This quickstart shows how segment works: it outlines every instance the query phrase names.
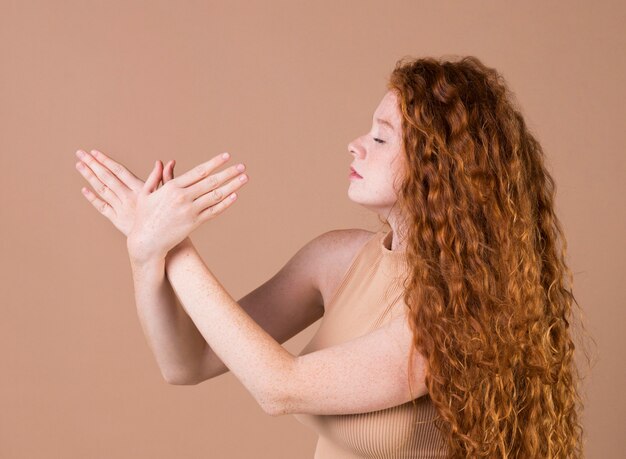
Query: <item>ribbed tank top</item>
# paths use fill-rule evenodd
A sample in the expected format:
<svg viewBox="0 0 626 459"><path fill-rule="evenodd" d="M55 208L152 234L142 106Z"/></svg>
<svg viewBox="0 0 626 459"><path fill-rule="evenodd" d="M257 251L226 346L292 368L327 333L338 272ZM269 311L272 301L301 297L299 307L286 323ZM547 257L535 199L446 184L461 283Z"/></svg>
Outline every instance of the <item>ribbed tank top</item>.
<svg viewBox="0 0 626 459"><path fill-rule="evenodd" d="M386 409L371 412L342 415L292 414L299 422L314 429L319 434L314 459L401 458L445 458L446 446L440 433L433 422L439 415L427 394L412 401ZM325 309L321 324L313 338L298 355L302 355L350 340L382 326L394 318L405 314L402 280L407 267L403 251L391 250L392 231L381 230L373 235L355 255L351 261L348 269Z"/></svg>

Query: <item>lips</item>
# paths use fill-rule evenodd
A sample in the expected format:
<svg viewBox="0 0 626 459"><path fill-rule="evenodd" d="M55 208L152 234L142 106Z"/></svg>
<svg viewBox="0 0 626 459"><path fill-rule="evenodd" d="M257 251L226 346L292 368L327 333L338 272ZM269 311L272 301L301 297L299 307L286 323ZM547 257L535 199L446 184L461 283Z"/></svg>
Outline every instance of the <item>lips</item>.
<svg viewBox="0 0 626 459"><path fill-rule="evenodd" d="M352 167L350 167L351 172L357 175L362 178L358 172Z"/></svg>

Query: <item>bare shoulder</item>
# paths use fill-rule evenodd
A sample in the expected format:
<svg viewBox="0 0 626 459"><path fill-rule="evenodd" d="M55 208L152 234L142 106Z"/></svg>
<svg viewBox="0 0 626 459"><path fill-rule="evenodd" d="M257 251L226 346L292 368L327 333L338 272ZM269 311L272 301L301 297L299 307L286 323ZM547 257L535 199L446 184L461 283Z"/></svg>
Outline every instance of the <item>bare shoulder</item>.
<svg viewBox="0 0 626 459"><path fill-rule="evenodd" d="M319 246L320 255L327 261L326 267L329 268L335 265L339 267L351 261L353 257L364 244L374 236L375 232L358 228L351 228L347 229L336 229L328 231L319 236L320 243Z"/></svg>
<svg viewBox="0 0 626 459"><path fill-rule="evenodd" d="M318 283L319 289L326 304L336 289L346 273L349 267L350 263L358 252L376 233L368 230L357 228L350 228L348 229L337 229L328 231L318 237L317 252L320 267Z"/></svg>

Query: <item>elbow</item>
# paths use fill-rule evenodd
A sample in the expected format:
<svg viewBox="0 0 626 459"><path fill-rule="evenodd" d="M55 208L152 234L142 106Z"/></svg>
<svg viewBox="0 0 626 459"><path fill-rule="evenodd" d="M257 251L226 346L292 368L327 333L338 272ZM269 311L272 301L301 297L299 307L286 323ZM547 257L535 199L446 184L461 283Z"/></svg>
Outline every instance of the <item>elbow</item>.
<svg viewBox="0 0 626 459"><path fill-rule="evenodd" d="M198 383L185 380L179 380L174 379L170 380L166 380L167 383L171 385L195 385Z"/></svg>
<svg viewBox="0 0 626 459"><path fill-rule="evenodd" d="M295 393L295 389L297 386L296 370L297 360L293 359L290 363L287 371L283 374L282 383L274 383L269 389L265 391L265 396L260 404L265 412L270 416L275 417L292 413L295 401L291 395Z"/></svg>
<svg viewBox="0 0 626 459"><path fill-rule="evenodd" d="M277 399L270 402L265 402L261 404L262 407L265 413L273 417L275 417L283 415L288 414L285 409L286 404Z"/></svg>
<svg viewBox="0 0 626 459"><path fill-rule="evenodd" d="M163 373L162 375L167 384L174 385L197 385L200 380L192 378L188 375L182 374L167 374Z"/></svg>

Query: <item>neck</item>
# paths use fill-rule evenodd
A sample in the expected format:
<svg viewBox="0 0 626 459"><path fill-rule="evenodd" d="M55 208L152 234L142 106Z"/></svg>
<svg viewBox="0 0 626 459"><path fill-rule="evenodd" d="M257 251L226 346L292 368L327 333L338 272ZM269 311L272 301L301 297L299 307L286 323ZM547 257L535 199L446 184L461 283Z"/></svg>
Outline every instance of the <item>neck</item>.
<svg viewBox="0 0 626 459"><path fill-rule="evenodd" d="M393 251L398 250L404 250L406 246L406 233L404 224L405 220L395 205L390 210L384 217L391 228L392 235L389 249Z"/></svg>
<svg viewBox="0 0 626 459"><path fill-rule="evenodd" d="M404 250L406 246L405 235L402 229L398 225L394 225L389 222L391 229L392 234L389 249L393 251L400 250L398 251Z"/></svg>

